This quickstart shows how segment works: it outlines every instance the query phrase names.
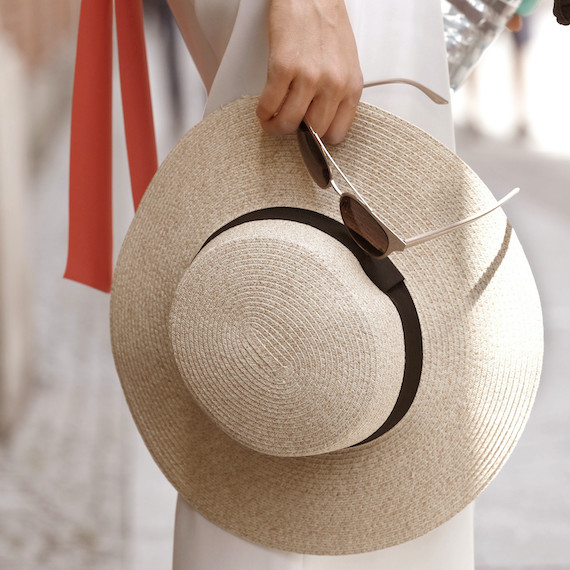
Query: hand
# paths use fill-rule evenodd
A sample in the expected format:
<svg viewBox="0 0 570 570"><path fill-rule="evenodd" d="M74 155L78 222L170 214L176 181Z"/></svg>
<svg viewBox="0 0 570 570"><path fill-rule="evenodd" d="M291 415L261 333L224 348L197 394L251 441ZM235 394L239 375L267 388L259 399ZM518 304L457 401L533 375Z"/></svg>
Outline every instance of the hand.
<svg viewBox="0 0 570 570"><path fill-rule="evenodd" d="M520 31L522 28L522 18L519 14L515 14L510 20L507 24L507 28L512 31Z"/></svg>
<svg viewBox="0 0 570 570"><path fill-rule="evenodd" d="M354 118L356 107L361 95L363 82L355 40L343 0L271 0L269 19L269 54L267 82L260 97L257 113L264 131L276 135L293 133L304 118L326 142L336 144L343 140Z"/></svg>

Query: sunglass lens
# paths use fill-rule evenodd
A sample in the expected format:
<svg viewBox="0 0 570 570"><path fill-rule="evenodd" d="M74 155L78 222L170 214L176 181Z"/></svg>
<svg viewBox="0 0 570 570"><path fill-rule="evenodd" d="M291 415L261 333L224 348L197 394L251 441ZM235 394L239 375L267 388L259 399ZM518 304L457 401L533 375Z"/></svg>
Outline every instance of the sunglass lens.
<svg viewBox="0 0 570 570"><path fill-rule="evenodd" d="M372 256L376 257L380 257L384 255L388 249L388 244L389 240L386 233L374 217L368 208L355 197L348 194L343 194L340 199L340 211L345 225L353 238L359 246Z"/></svg>
<svg viewBox="0 0 570 570"><path fill-rule="evenodd" d="M325 188L329 186L331 178L331 174L326 160L313 136L303 120L297 130L297 137L300 150L308 171L313 179L321 188Z"/></svg>

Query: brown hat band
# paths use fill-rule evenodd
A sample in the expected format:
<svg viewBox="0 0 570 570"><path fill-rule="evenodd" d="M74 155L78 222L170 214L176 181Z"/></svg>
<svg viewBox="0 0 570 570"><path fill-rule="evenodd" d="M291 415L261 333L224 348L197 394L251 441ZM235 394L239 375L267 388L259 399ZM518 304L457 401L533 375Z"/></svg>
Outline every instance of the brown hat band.
<svg viewBox="0 0 570 570"><path fill-rule="evenodd" d="M423 354L421 329L418 314L412 298L404 282L404 277L389 258L377 259L369 255L356 244L343 224L327 216L311 210L289 207L272 207L253 211L234 219L217 230L206 240L196 255L213 239L229 229L244 223L261 220L276 219L292 221L309 225L326 233L347 247L355 256L369 279L383 292L388 296L398 311L402 323L405 351L405 364L401 388L394 406L387 418L377 430L362 441L351 446L355 447L371 441L386 433L400 422L410 409L418 389L421 376Z"/></svg>

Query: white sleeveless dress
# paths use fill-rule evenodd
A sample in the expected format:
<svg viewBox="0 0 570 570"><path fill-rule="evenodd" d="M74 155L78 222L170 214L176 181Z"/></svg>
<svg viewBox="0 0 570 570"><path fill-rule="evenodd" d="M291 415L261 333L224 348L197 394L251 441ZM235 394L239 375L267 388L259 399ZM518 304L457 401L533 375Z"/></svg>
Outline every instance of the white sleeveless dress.
<svg viewBox="0 0 570 570"><path fill-rule="evenodd" d="M474 569L473 542L473 509L471 505L444 524L423 536L401 545L373 552L342 556L316 556L281 551L264 547L231 534L209 522L179 496L176 513L173 570L470 570ZM259 95L265 85L267 64L267 20L269 0L168 0L208 92L205 114L243 95ZM449 89L440 0L345 0L355 36L365 83L390 78L406 78L418 81L449 100ZM362 99L397 114L421 127L453 150L454 143L450 105L436 105L413 86L399 84L364 89Z"/></svg>

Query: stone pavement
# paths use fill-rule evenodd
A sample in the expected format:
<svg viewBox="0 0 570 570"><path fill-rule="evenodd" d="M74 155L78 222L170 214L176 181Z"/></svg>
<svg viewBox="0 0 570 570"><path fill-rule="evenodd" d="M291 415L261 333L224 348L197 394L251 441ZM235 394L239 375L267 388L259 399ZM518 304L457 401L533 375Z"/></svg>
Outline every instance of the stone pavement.
<svg viewBox="0 0 570 570"><path fill-rule="evenodd" d="M33 386L25 414L9 438L0 442L0 570L68 570L72 569L123 570L165 570L171 567L173 522L176 494L153 462L137 433L127 408L113 364L108 325L109 299L107 295L62 279L66 254L69 130L69 114L67 110L43 153L31 194L30 230L32 275L31 310L33 317L33 346L30 354ZM114 90L114 231L119 244L132 216L129 179L120 108L120 91ZM161 159L180 133L174 133L170 123L157 117L157 130ZM163 78L156 72L153 93L157 109L167 107ZM196 104L185 112L187 122L196 121L204 97L199 91ZM162 66L160 49L149 53L150 64L159 71ZM67 92L71 94L71 75L63 74L59 80L68 82Z"/></svg>
<svg viewBox="0 0 570 570"><path fill-rule="evenodd" d="M31 355L34 387L25 416L11 438L0 443L0 570L91 570L169 570L171 562L171 544L175 494L151 460L132 424L113 365L108 334L108 296L61 279L65 261L68 122L63 121L45 154L31 197L34 339ZM519 184L523 192L505 208L526 250L542 296L545 317L546 347L544 372L534 411L520 442L504 469L476 502L476 560L478 570L570 570L570 495L567 490L570 476L570 390L566 375L570 365L570 300L570 265L566 246L570 230L570 154L554 157L508 139L474 138L460 129L457 138L458 151L498 195ZM116 236L120 239L132 214L127 193L128 179L120 116L116 116L116 141ZM165 95L159 77L153 87L162 157L174 138L166 133ZM151 50L151 70L160 68L160 56Z"/></svg>
<svg viewBox="0 0 570 570"><path fill-rule="evenodd" d="M570 335L570 261L567 245L570 228L570 157L556 158L534 152L519 144L495 141L484 138L473 139L459 131L457 139L457 151L499 196L512 187L521 186L521 192L505 209L524 248L534 273L542 300L545 329L545 355L541 384L530 419L519 443L504 468L476 502L475 529L475 546L477 569L482 570L558 570L570 568L570 495L568 491L570 475L570 388L568 382Z"/></svg>
<svg viewBox="0 0 570 570"><path fill-rule="evenodd" d="M33 209L31 219L34 239L32 243L34 343L31 355L34 387L26 413L17 429L0 449L0 569L64 569L79 568L116 569L129 568L126 547L133 530L131 485L136 448L128 414L114 369L109 345L107 296L62 280L66 237L67 131L65 126L54 137L32 196Z"/></svg>

